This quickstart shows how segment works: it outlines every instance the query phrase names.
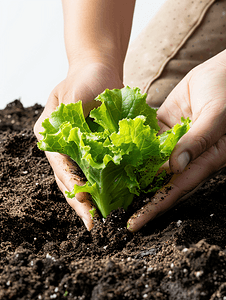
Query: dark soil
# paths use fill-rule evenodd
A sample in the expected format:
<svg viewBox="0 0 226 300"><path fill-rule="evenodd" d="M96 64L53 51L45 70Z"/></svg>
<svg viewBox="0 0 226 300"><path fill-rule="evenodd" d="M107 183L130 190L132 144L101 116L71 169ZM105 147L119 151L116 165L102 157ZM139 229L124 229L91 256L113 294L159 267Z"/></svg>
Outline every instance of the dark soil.
<svg viewBox="0 0 226 300"><path fill-rule="evenodd" d="M0 241L0 299L33 299L90 299L94 300L117 299L170 299L174 300L195 299L226 300L226 173L223 172L210 180L187 201L151 223L136 234L129 233L126 228L126 222L133 208L126 212L122 210L113 212L104 223L97 225L91 232L87 231L80 220L64 199L55 182L53 173L43 152L38 149L32 127L43 108L39 105L27 108L23 107L20 101L16 100L0 111ZM140 197L140 202L145 201L145 197Z"/></svg>

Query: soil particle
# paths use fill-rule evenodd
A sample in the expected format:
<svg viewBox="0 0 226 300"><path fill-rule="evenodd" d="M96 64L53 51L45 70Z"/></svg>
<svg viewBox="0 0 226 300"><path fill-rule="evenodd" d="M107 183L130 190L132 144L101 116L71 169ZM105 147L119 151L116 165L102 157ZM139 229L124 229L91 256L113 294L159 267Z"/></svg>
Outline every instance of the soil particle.
<svg viewBox="0 0 226 300"><path fill-rule="evenodd" d="M65 201L55 182L53 173L43 152L38 149L32 127L43 109L39 104L25 109L19 100L15 100L0 111L0 246L0 299L33 299L90 299L94 300L117 299L166 299L177 300L198 299L222 300L226 299L226 205L225 201L226 191L226 175L225 171L211 179L188 200L146 226L134 235L126 230L126 222L133 212L142 206L151 195L146 194L136 198L133 205L125 212L122 208L113 212L104 220L97 221L94 229L88 232L76 214Z"/></svg>

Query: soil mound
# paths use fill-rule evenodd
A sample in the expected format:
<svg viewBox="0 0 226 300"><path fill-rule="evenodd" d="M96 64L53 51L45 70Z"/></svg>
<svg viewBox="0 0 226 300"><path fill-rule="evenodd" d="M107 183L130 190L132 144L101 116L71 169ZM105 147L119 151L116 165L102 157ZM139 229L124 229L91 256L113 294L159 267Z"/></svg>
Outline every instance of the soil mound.
<svg viewBox="0 0 226 300"><path fill-rule="evenodd" d="M151 299L194 300L205 299L216 300L226 300L226 175L224 171L211 179L187 201L146 226L139 233L131 234L126 229L126 222L133 208L126 212L122 210L115 211L102 223L97 224L92 231L88 232L76 214L65 201L55 182L53 173L43 152L38 149L32 127L43 109L39 104L25 109L19 100L15 100L0 111L0 253L0 300L17 299L76 299L81 300L90 299L94 300L127 299ZM146 198L137 199L141 202Z"/></svg>

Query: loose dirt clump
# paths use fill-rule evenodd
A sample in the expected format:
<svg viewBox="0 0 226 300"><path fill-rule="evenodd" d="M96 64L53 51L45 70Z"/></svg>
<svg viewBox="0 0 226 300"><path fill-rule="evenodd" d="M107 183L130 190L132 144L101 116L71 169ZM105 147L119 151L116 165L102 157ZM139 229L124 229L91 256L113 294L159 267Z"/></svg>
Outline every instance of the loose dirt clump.
<svg viewBox="0 0 226 300"><path fill-rule="evenodd" d="M195 299L226 300L226 171L222 172L207 182L187 201L146 226L140 232L133 234L126 230L126 221L136 207L131 206L127 212L121 209L111 213L104 222L98 222L92 231L88 232L76 214L65 201L55 182L53 173L43 152L38 149L32 127L43 109L39 104L25 109L19 100L15 100L0 111L0 244L0 300L17 299L79 299L105 300L112 299L167 299L178 300ZM145 195L137 199L140 204L145 201Z"/></svg>

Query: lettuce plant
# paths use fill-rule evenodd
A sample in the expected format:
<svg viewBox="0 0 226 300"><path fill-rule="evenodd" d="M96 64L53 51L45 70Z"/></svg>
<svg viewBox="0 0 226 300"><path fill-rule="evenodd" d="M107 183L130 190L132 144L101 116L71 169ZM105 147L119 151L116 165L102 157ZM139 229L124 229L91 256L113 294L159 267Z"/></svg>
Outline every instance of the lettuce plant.
<svg viewBox="0 0 226 300"><path fill-rule="evenodd" d="M126 209L132 202L134 195L139 195L141 191L146 190L153 180L158 170L168 159L177 142L190 128L190 120L182 117L181 124L177 124L170 130L158 135L159 128L156 117L157 111L146 104L146 94L141 94L139 88L124 87L123 89L106 90L94 100L102 102L99 107L91 111L89 117L85 118L83 114L82 102L80 101L66 105L62 104L52 113L49 119L44 120L43 125L44 131L42 132L43 138L38 144L39 148L42 150L62 153L67 155L77 163L84 173L87 179L87 183L83 186L79 186L75 185L72 192L67 192L67 196L73 198L77 192L87 192L91 194L93 201L101 213L104 218L113 210L122 207Z"/></svg>

